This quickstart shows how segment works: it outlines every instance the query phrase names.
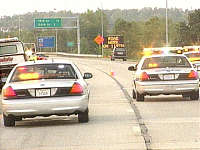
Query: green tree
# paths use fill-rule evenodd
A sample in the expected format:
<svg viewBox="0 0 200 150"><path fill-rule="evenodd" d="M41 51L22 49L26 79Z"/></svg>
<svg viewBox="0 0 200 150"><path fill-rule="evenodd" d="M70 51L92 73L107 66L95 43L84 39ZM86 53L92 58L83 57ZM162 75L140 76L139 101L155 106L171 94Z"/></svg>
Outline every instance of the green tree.
<svg viewBox="0 0 200 150"><path fill-rule="evenodd" d="M144 35L143 40L144 38L144 43L143 43L145 47L160 47L164 46L165 42L165 24L163 20L157 17L154 17L149 20L145 22L144 27Z"/></svg>
<svg viewBox="0 0 200 150"><path fill-rule="evenodd" d="M181 46L190 45L192 43L190 29L188 25L187 26L186 22L179 22L181 23L177 23L175 28L177 35L176 40L175 38L175 43L177 46Z"/></svg>
<svg viewBox="0 0 200 150"><path fill-rule="evenodd" d="M138 50L141 49L141 38L142 34L141 32L141 28L139 24L133 21L134 22L128 22L122 19L117 19L119 20L116 20L113 32L113 34L120 35L121 35L125 38L124 39L125 46L128 52L128 56L136 58L137 56Z"/></svg>
<svg viewBox="0 0 200 150"><path fill-rule="evenodd" d="M200 9L195 10L194 12L190 13L188 17L188 23L189 21L188 26L190 29L191 38L193 43L194 44L200 44Z"/></svg>
<svg viewBox="0 0 200 150"><path fill-rule="evenodd" d="M81 37L81 39L84 38L84 40L81 40L82 42L87 40L86 44L87 42L88 44L86 49L86 45L83 43L80 44L84 44L84 48L85 49L81 48L81 52L84 53L95 54L97 53L96 50L98 47L98 46L94 41L95 37L100 34L100 36L102 31L101 22L101 15L103 15L104 27L104 35L108 34L106 33L108 24L105 14L102 13L100 9L99 9L95 12L88 10L86 13L82 14L81 13L80 19Z"/></svg>

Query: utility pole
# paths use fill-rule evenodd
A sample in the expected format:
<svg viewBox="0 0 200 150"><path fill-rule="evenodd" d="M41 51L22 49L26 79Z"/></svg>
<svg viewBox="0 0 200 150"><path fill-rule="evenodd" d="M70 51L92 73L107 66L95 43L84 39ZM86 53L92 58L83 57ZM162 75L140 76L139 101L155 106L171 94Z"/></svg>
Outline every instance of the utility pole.
<svg viewBox="0 0 200 150"><path fill-rule="evenodd" d="M80 54L80 28L79 17L77 17L77 44L78 50L78 54Z"/></svg>
<svg viewBox="0 0 200 150"><path fill-rule="evenodd" d="M18 30L19 34L18 32L19 40L21 39L20 35L21 37L21 32L20 34L21 30L21 25L20 21L21 19L19 14L18 26L19 24L19 32Z"/></svg>
<svg viewBox="0 0 200 150"><path fill-rule="evenodd" d="M168 47L168 0L166 0L166 47Z"/></svg>
<svg viewBox="0 0 200 150"><path fill-rule="evenodd" d="M104 26L103 17L103 7L101 2L101 21L102 35L100 36L104 37L104 29L103 24ZM102 58L104 54L103 43L102 41L102 43Z"/></svg>

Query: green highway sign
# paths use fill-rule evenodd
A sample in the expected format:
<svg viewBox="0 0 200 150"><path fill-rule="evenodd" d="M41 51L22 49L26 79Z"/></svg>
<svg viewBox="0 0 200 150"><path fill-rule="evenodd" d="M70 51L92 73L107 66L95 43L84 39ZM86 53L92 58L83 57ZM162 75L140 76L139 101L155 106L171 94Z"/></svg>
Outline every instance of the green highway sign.
<svg viewBox="0 0 200 150"><path fill-rule="evenodd" d="M35 19L34 22L34 28L58 28L62 27L62 19L60 18L37 18L39 19Z"/></svg>
<svg viewBox="0 0 200 150"><path fill-rule="evenodd" d="M73 47L74 46L74 42L67 42L67 47Z"/></svg>

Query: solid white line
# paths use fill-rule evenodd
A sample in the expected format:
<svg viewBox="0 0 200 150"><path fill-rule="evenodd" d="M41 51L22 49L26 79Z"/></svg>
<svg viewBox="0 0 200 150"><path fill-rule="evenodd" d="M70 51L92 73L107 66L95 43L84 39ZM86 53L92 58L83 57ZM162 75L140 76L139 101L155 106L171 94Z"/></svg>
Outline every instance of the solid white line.
<svg viewBox="0 0 200 150"><path fill-rule="evenodd" d="M200 117L193 117L189 118L164 118L156 119L148 120L144 120L145 123L200 123Z"/></svg>

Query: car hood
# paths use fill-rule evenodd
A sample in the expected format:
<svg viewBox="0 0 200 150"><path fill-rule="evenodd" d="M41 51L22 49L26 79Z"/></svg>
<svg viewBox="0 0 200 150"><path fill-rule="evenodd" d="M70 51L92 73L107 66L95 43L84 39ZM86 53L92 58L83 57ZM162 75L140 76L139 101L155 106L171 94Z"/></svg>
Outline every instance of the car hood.
<svg viewBox="0 0 200 150"><path fill-rule="evenodd" d="M44 88L59 87L73 87L71 86L75 83L73 82L78 82L78 80L61 80L63 79L59 80L55 80L51 79L52 80L46 79L44 80L35 80L29 81L13 82L8 84L9 87L9 85L12 86L13 89L24 89L39 88Z"/></svg>

